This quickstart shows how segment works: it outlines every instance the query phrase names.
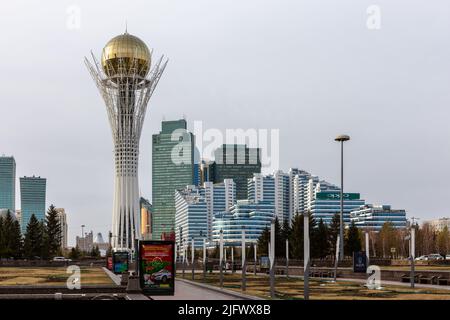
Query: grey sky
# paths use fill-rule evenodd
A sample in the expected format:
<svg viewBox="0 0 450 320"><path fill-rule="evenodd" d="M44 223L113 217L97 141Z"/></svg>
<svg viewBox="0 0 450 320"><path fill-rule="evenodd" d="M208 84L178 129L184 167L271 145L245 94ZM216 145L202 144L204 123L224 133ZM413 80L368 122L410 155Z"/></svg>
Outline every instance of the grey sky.
<svg viewBox="0 0 450 320"><path fill-rule="evenodd" d="M450 5L448 1L379 0L229 1L196 0L185 1L10 1L1 5L0 29L3 35L0 53L1 114L0 153L16 156L18 176L36 174L47 178L47 201L67 210L70 226L69 243L73 244L75 234L81 233L81 223L105 236L111 222L113 182L113 159L111 134L103 102L83 63L83 57L92 50L98 57L107 40L123 32L128 19L128 31L146 42L157 56L163 53L170 58L169 64L151 100L141 140L140 185L143 197L151 198L151 135L159 131L161 119L177 119L185 115L191 127L194 120L203 120L203 128L280 128L280 164L283 171L293 166L302 168L331 182L339 183L339 147L332 140L337 133L347 133L353 138L346 146L346 191L360 192L368 202L391 204L423 219L448 215L450 144L449 140L450 92ZM373 3L381 7L381 30L368 30L366 8ZM67 7L77 5L81 10L81 29L67 29Z"/></svg>

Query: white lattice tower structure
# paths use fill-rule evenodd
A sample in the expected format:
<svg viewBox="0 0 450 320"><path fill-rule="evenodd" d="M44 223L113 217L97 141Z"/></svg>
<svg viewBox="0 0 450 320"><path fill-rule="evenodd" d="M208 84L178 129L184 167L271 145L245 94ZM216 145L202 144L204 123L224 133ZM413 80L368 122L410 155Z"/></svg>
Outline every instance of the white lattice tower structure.
<svg viewBox="0 0 450 320"><path fill-rule="evenodd" d="M109 43L116 41L111 45L107 44L103 52L101 65L92 53L92 63L85 57L85 63L101 94L105 103L112 134L114 146L115 172L112 223L112 246L114 250L128 250L132 251L135 247L135 239L140 239L140 210L138 176L139 143L148 102L167 64L167 60L163 61L164 57L160 58L150 71L151 53L142 41L126 33L113 39ZM144 60L140 55L143 50L147 50L148 57Z"/></svg>

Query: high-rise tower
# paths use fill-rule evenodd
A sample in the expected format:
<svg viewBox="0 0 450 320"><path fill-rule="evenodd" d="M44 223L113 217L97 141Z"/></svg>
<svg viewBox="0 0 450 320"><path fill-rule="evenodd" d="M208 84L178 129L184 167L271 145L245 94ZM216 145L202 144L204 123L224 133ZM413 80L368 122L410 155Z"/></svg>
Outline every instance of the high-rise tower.
<svg viewBox="0 0 450 320"><path fill-rule="evenodd" d="M112 245L115 250L127 249L134 250L135 240L140 238L140 213L138 175L139 142L148 102L167 64L161 57L151 69L152 53L143 41L136 37L126 32L108 41L102 52L101 62L97 61L92 53L92 63L85 59L86 64L104 100L112 132L115 158L115 180L112 227Z"/></svg>
<svg viewBox="0 0 450 320"><path fill-rule="evenodd" d="M14 213L15 213L15 189L16 167L16 163L14 157L0 156L0 209L7 209Z"/></svg>

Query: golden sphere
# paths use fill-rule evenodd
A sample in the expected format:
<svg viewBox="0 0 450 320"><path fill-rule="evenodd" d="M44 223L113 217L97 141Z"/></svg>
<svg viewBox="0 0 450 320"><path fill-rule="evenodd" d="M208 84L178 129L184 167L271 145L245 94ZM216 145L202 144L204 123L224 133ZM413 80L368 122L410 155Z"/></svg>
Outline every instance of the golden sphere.
<svg viewBox="0 0 450 320"><path fill-rule="evenodd" d="M129 76L138 75L142 77L146 77L151 65L151 54L146 44L137 37L127 33L115 37L108 42L102 51L101 64L104 71L108 77Z"/></svg>

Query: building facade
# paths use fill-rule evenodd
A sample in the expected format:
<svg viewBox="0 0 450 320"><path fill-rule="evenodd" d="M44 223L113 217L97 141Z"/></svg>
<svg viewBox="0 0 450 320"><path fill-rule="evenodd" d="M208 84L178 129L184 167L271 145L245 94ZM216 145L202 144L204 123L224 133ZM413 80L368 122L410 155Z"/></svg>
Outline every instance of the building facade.
<svg viewBox="0 0 450 320"><path fill-rule="evenodd" d="M235 184L232 179L225 179L223 183L214 184L206 181L202 187L192 185L180 190L177 190L175 198L176 200L176 214L175 221L176 241L177 245L181 245L181 243L190 239L194 238L195 246L202 246L204 237L208 242L212 240L212 226L215 213L228 210L236 203L236 191Z"/></svg>
<svg viewBox="0 0 450 320"><path fill-rule="evenodd" d="M321 191L320 187L315 190L314 196L309 205L309 210L317 222L321 219L326 224L330 224L332 220L334 215L339 214L341 210L340 205L340 191ZM361 199L359 193L344 193L343 210L343 220L345 225L350 224L350 213L355 209L365 204L365 200Z"/></svg>
<svg viewBox="0 0 450 320"><path fill-rule="evenodd" d="M290 175L279 170L270 175L254 174L252 179L248 179L248 200L255 203L263 201L267 203L272 203L275 215L280 223L282 224L286 221L291 221L290 206L290 198L291 194L290 189Z"/></svg>
<svg viewBox="0 0 450 320"><path fill-rule="evenodd" d="M64 208L56 208L57 216L59 222L61 233L61 245L63 249L69 248L68 247L68 229L67 216Z"/></svg>
<svg viewBox="0 0 450 320"><path fill-rule="evenodd" d="M80 251L88 253L89 252L91 252L94 247L94 242L93 231L90 231L90 233L84 233L86 234L82 237L76 236L76 244L78 247Z"/></svg>
<svg viewBox="0 0 450 320"><path fill-rule="evenodd" d="M140 215L141 221L140 226L141 224L141 235L143 240L151 240L152 238L152 206L150 202L146 199L142 197L140 199L141 214Z"/></svg>
<svg viewBox="0 0 450 320"><path fill-rule="evenodd" d="M248 195L247 190L247 180L252 178L254 173L261 173L260 148L249 148L245 145L237 144L225 144L214 151L215 161L213 165L214 179L214 183L219 183L224 181L224 179L233 179L236 185L236 196L238 200L247 199Z"/></svg>
<svg viewBox="0 0 450 320"><path fill-rule="evenodd" d="M350 217L352 222L354 222L357 227L367 230L376 231L380 231L385 223L389 221L395 229L399 229L406 228L407 224L406 211L402 209L398 210L391 209L391 205L376 205L366 204L355 209L350 213Z"/></svg>
<svg viewBox="0 0 450 320"><path fill-rule="evenodd" d="M444 218L446 217L428 221L433 228L437 231L439 232L443 231L445 227L450 231L450 218Z"/></svg>
<svg viewBox="0 0 450 320"><path fill-rule="evenodd" d="M22 234L25 234L27 226L32 215L34 214L37 219L41 221L45 221L46 201L46 178L37 177L33 176L34 177L21 177L20 180L21 209L21 228Z"/></svg>
<svg viewBox="0 0 450 320"><path fill-rule="evenodd" d="M185 119L171 121L163 121L161 133L153 135L152 154L152 184L153 226L152 235L155 240L161 239L164 233L169 233L174 232L175 224L175 190L177 190L194 183L194 135L187 131L187 124Z"/></svg>
<svg viewBox="0 0 450 320"><path fill-rule="evenodd" d="M15 192L16 170L16 163L14 157L0 156L0 209L7 209L14 213L15 211Z"/></svg>
<svg viewBox="0 0 450 320"><path fill-rule="evenodd" d="M241 244L242 234L242 230L245 229L246 241L249 243L256 243L263 231L270 226L271 221L274 219L274 211L273 204L263 201L257 203L247 200L238 200L236 204L227 211L219 212L214 215L212 235L212 240L214 245L219 244L220 232L223 232L224 245L229 246L238 246Z"/></svg>

